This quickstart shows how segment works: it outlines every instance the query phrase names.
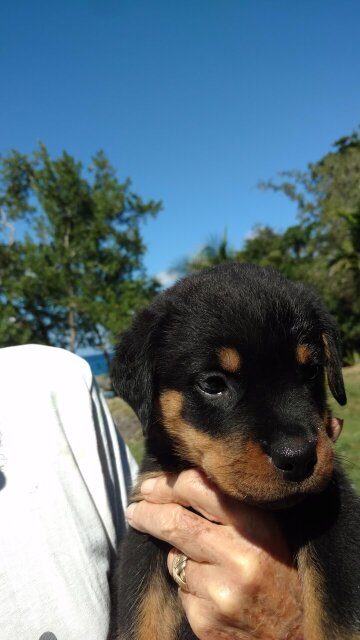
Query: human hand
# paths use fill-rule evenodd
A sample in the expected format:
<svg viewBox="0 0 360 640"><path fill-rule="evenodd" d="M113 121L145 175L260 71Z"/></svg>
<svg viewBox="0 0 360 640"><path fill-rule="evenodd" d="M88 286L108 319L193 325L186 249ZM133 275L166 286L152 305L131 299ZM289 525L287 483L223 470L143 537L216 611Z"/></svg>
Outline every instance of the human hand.
<svg viewBox="0 0 360 640"><path fill-rule="evenodd" d="M237 501L224 495L197 470L188 470L176 475L164 475L143 482L141 490L144 500L131 506L128 511L129 524L136 529L167 542L174 547L168 555L168 567L171 574L175 555L179 550L187 556L186 575L187 591L180 589L179 595L187 617L195 635L202 640L303 640L300 582L281 532L271 514ZM191 507L196 513L183 507Z"/></svg>

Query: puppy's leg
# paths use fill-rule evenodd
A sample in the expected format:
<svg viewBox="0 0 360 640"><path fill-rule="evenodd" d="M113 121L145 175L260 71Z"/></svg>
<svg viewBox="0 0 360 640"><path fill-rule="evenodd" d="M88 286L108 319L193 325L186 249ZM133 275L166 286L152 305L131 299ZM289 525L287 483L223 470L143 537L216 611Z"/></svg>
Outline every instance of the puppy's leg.
<svg viewBox="0 0 360 640"><path fill-rule="evenodd" d="M183 610L177 592L177 587L168 573L166 560L169 549L169 545L158 541L151 537L130 529L125 538L120 550L120 563L113 580L113 600L112 607L113 615L109 640L196 640L184 618Z"/></svg>

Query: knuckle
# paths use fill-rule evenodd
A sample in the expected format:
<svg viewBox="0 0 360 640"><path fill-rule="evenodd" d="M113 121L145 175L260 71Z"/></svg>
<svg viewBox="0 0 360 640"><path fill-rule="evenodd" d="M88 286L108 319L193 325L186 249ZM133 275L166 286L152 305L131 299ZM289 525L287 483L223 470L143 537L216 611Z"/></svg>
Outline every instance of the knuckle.
<svg viewBox="0 0 360 640"><path fill-rule="evenodd" d="M206 486L202 475L199 470L195 469L188 469L180 473L178 478L178 482L179 490L182 494L186 494L195 498L199 493L202 494Z"/></svg>
<svg viewBox="0 0 360 640"><path fill-rule="evenodd" d="M223 586L217 588L214 592L212 597L219 614L222 618L231 619L235 619L239 613L240 605L240 595L238 589L230 586Z"/></svg>
<svg viewBox="0 0 360 640"><path fill-rule="evenodd" d="M179 505L173 505L170 510L166 510L166 512L161 520L159 524L161 533L165 538L173 536L176 532L178 532L181 526L182 512L182 507Z"/></svg>
<svg viewBox="0 0 360 640"><path fill-rule="evenodd" d="M248 572L248 565L250 564L248 554L242 549L237 550L232 550L231 560L232 568L233 572L237 575L243 576L242 575Z"/></svg>
<svg viewBox="0 0 360 640"><path fill-rule="evenodd" d="M211 613L208 608L207 603L192 596L188 594L181 594L181 599L188 621L195 636L200 640L210 640L214 637L211 633L213 629Z"/></svg>
<svg viewBox="0 0 360 640"><path fill-rule="evenodd" d="M201 486L205 483L204 482L203 476L198 469L190 469L186 471L186 479L187 483L191 486L195 486L196 487Z"/></svg>
<svg viewBox="0 0 360 640"><path fill-rule="evenodd" d="M209 638L209 633L211 630L211 628L209 628L209 624L206 620L197 618L193 618L190 622L190 625L195 636L200 640L210 639Z"/></svg>
<svg viewBox="0 0 360 640"><path fill-rule="evenodd" d="M249 593L255 591L261 583L263 578L260 560L258 554L252 553L240 553L234 555L233 559L235 575L239 575L243 589Z"/></svg>
<svg viewBox="0 0 360 640"><path fill-rule="evenodd" d="M173 504L163 517L160 525L162 534L166 537L170 538L176 536L176 538L182 537L197 536L204 528L203 520L179 504Z"/></svg>
<svg viewBox="0 0 360 640"><path fill-rule="evenodd" d="M259 591L264 580L264 573L261 567L259 562L256 560L247 563L246 568L244 572L244 584L249 594L254 594Z"/></svg>
<svg viewBox="0 0 360 640"><path fill-rule="evenodd" d="M191 504L191 499L195 497L199 491L199 486L201 485L201 481L200 476L198 471L194 469L189 469L180 473L174 485L175 494L182 498L183 501L186 496L186 502Z"/></svg>
<svg viewBox="0 0 360 640"><path fill-rule="evenodd" d="M159 532L158 536L172 544L177 548L181 548L183 544L196 540L199 545L199 549L202 549L204 545L204 536L209 528L209 523L203 518L185 508L179 504L173 504L164 511L161 518L157 523L157 528Z"/></svg>

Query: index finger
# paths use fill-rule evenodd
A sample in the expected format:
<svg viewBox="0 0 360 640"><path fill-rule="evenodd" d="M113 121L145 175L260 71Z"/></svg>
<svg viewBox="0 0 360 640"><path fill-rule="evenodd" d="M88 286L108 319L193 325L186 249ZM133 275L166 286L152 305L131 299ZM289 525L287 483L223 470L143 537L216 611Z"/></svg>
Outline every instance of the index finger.
<svg viewBox="0 0 360 640"><path fill-rule="evenodd" d="M140 484L140 493L146 501L158 504L176 503L186 507L190 507L211 521L223 524L232 524L238 527L241 522L253 515L254 508L223 494L214 484L210 482L199 469L189 469L177 474L162 474L156 477L148 478Z"/></svg>
<svg viewBox="0 0 360 640"><path fill-rule="evenodd" d="M272 551L283 547L284 543L283 537L277 524L271 514L252 505L248 505L222 493L214 484L210 482L200 470L190 469L177 474L164 474L146 480L141 484L140 493L148 503L163 504L175 503L185 507L189 507L209 520L213 522L232 526L248 540L253 544Z"/></svg>
<svg viewBox="0 0 360 640"><path fill-rule="evenodd" d="M129 505L127 512L127 518L131 526L140 532L147 533L156 538L164 541L180 550L189 557L198 562L208 562L216 565L219 560L219 554L218 529L223 527L213 523L178 504L156 504L143 501Z"/></svg>

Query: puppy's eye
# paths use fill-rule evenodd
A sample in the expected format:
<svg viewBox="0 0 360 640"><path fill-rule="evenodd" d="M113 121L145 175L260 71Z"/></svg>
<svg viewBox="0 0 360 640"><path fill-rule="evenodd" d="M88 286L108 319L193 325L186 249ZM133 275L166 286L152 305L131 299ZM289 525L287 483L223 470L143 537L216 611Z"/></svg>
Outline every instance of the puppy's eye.
<svg viewBox="0 0 360 640"><path fill-rule="evenodd" d="M306 381L310 381L315 380L318 375L320 371L320 368L318 364L314 363L310 363L303 365L301 368L302 375L303 377Z"/></svg>
<svg viewBox="0 0 360 640"><path fill-rule="evenodd" d="M200 390L204 393L208 395L219 395L227 390L227 384L225 378L219 375L215 374L210 374L205 376L198 381L197 385Z"/></svg>

